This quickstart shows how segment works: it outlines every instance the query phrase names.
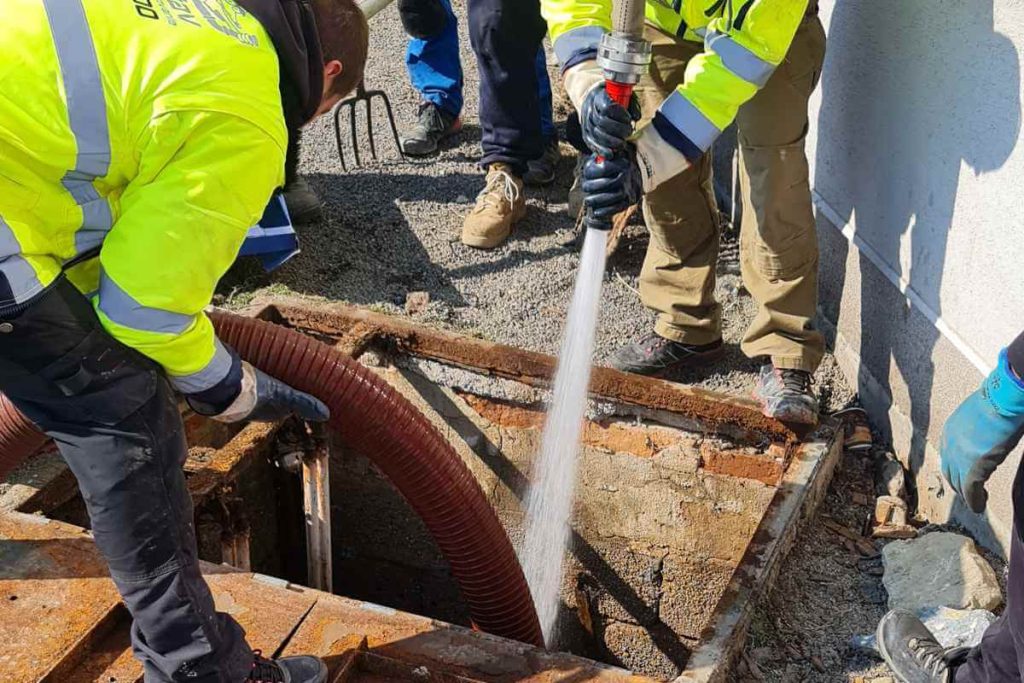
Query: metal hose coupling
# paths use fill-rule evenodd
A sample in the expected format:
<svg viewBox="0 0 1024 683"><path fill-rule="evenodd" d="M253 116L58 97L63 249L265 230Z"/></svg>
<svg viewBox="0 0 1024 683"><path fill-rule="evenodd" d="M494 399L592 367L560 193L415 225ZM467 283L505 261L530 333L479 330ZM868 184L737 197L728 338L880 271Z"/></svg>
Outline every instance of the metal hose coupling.
<svg viewBox="0 0 1024 683"><path fill-rule="evenodd" d="M652 60L652 48L650 43L642 38L642 33L633 35L615 31L604 34L599 45L597 61L603 72L607 83L613 83L631 87L636 85L648 70Z"/></svg>
<svg viewBox="0 0 1024 683"><path fill-rule="evenodd" d="M598 48L598 64L603 70L609 95L624 106L628 106L633 88L647 71L652 60L652 51L651 44L643 38L645 16L646 0L614 0L612 11L612 30L603 36Z"/></svg>

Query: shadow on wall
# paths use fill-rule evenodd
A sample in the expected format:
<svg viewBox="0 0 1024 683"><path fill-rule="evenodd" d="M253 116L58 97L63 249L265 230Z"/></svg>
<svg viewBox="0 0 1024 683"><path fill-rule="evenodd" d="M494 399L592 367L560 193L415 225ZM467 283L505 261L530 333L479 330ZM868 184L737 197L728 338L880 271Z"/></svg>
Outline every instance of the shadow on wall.
<svg viewBox="0 0 1024 683"><path fill-rule="evenodd" d="M897 3L835 2L828 30L828 49L823 77L815 184L846 224L855 217L857 232L933 311L942 316L940 293L944 264L957 254L947 254L947 238L953 219L962 164L978 175L1003 167L1015 147L1021 127L1020 64L1012 40L995 31L993 1L962 0L938 3L927 0L907 0ZM907 334L910 309L903 295L880 296L871 279L862 276L860 354L862 364L881 386L888 404L892 402L891 372L896 370L908 387L910 418L914 427L910 458L915 473L920 468L933 416L938 428L952 406L942 406L937 416L931 401L936 370L931 356L940 332L932 325L917 325L912 336ZM849 244L838 239L843 252L835 255L840 281L822 281L822 311L835 323L844 294L843 269ZM874 405L872 415L888 437L892 435L886 405ZM879 393L866 386L861 372L859 394ZM873 267L862 252L860 259L861 272Z"/></svg>

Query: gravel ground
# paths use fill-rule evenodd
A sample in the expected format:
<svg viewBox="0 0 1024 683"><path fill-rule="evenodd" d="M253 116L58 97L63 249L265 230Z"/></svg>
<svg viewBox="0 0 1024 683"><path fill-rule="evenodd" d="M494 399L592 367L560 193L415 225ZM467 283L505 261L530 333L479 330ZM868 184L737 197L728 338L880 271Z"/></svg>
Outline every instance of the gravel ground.
<svg viewBox="0 0 1024 683"><path fill-rule="evenodd" d="M457 241L463 218L484 181L476 163L479 157L476 92L478 79L463 20L460 29L466 85L465 127L437 156L420 161L399 161L390 142L383 142L385 160L344 174L339 164L331 121L324 119L312 125L305 135L301 168L326 203L326 219L300 230L304 253L268 278L251 263L236 266L221 289L220 303L242 306L256 294L287 293L345 301L392 313L402 313L408 292L429 291L430 303L416 319L526 348L556 353L578 261L576 249L570 245L574 223L565 210L574 152L564 144L559 178L550 188L527 188L529 212L508 243L493 251L471 250ZM878 572L879 561L858 559L821 522L823 514L858 530L870 509L853 501L854 493L871 494L870 462L848 455L839 469L820 516L806 527L782 570L776 589L758 609L746 654L762 678L741 669L736 680L801 681L851 681L886 675L877 660L850 652L846 644L851 635L871 632L884 610L885 595ZM608 266L597 343L598 362L651 328L653 317L639 302L637 278L648 239L642 225L629 228ZM755 308L738 275L735 239L724 239L716 293L724 308L727 359L712 370L679 374L675 379L733 393L750 393L758 366L740 353L738 344ZM373 20L368 86L382 88L389 93L401 128L415 119L417 96L409 86L402 58L405 41L394 5ZM817 386L828 412L849 404L854 398L829 354L817 374ZM556 103L556 120L565 119L565 101ZM465 18L464 0L455 0L456 12ZM376 118L377 131L385 131L383 116Z"/></svg>
<svg viewBox="0 0 1024 683"><path fill-rule="evenodd" d="M867 681L888 675L887 667L878 659L852 650L848 645L851 637L873 633L878 621L885 612L886 593L882 584L880 557L865 557L845 544L843 539L825 527L821 521L827 517L851 529L860 530L872 508L854 500L862 495L872 500L872 459L846 453L816 518L802 530L784 564L772 592L757 608L742 660L733 680L744 683L761 680L781 683L853 681L862 676ZM749 672L752 668L760 678Z"/></svg>
<svg viewBox="0 0 1024 683"><path fill-rule="evenodd" d="M235 269L221 289L229 305L243 305L255 292L283 292L341 300L393 313L402 313L407 293L422 290L430 293L430 304L416 318L525 348L556 353L578 263L576 247L570 245L575 221L567 215L566 202L575 152L565 143L558 181L546 188L527 188L529 212L505 246L489 252L464 247L458 238L463 218L482 186L476 97L478 78L463 20L460 25L466 85L465 129L432 158L401 162L389 141L381 143L385 160L345 174L341 169L331 120L327 116L310 126L304 137L301 168L326 203L325 221L300 229L304 252L271 276L262 275L252 262ZM639 302L637 278L647 242L646 230L632 225L608 265L597 342L597 359L602 362L616 349L650 330L654 318ZM737 347L754 306L740 286L734 248L726 243L716 291L725 308L725 341L730 345L727 361L710 372L683 374L676 378L721 390L747 393L752 388L756 364L744 358ZM406 41L394 5L373 19L368 85L389 93L400 127L410 124L416 116L417 96L409 85L402 57ZM829 359L817 375L828 408L840 407L851 395L839 383L835 364ZM566 103L556 94L556 121L565 120ZM375 120L378 133L384 130L383 110ZM463 2L456 2L456 13L465 17Z"/></svg>

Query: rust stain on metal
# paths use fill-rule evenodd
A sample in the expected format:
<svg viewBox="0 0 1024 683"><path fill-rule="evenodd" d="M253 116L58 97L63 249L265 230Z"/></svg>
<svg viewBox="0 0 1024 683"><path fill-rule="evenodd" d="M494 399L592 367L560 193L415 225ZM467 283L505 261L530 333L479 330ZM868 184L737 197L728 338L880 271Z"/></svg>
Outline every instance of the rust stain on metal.
<svg viewBox="0 0 1024 683"><path fill-rule="evenodd" d="M237 620L246 632L246 639L252 647L268 653L276 652L285 642L297 624L301 622L322 594L311 590L268 583L249 573L226 571L221 567L204 564L204 575L211 589L218 611L228 613Z"/></svg>
<svg viewBox="0 0 1024 683"><path fill-rule="evenodd" d="M143 674L142 667L133 655L130 642L130 617L124 609L116 610L118 622L102 636L79 663L64 674L56 672L50 677L53 683L134 683L141 681Z"/></svg>
<svg viewBox="0 0 1024 683"><path fill-rule="evenodd" d="M320 598L287 645L284 654L314 653L325 658L335 677L346 662L351 662L353 649L364 650L371 656L403 663L419 670L425 678L412 677L407 680L485 681L492 683L553 683L557 681L594 681L600 683L655 683L654 679L611 668L566 653L550 653L530 646L371 604L325 595ZM406 680L401 678L357 677L342 681ZM427 674L444 677L429 678Z"/></svg>
<svg viewBox="0 0 1024 683"><path fill-rule="evenodd" d="M182 401L179 405L188 443L211 448L220 448L233 438L243 427L238 424L228 424L213 420L195 413Z"/></svg>
<svg viewBox="0 0 1024 683"><path fill-rule="evenodd" d="M214 494L224 484L237 478L254 459L267 455L281 424L252 423L241 429L235 426L222 424L183 409L183 421L190 449L184 468L188 476L188 487L197 504ZM16 508L19 512L49 514L78 494L77 482L70 470L65 468Z"/></svg>
<svg viewBox="0 0 1024 683"><path fill-rule="evenodd" d="M198 447L190 450L190 455L185 464L185 470L188 475L187 486L197 504L214 493L224 483L235 479L256 459L267 455L274 444L273 438L281 427L281 423L267 423L253 422L244 428L221 448ZM195 443L190 432L190 443Z"/></svg>
<svg viewBox="0 0 1024 683"><path fill-rule="evenodd" d="M342 304L315 305L283 299L274 304L282 319L295 327L338 338L344 337L359 326L362 338L371 334L376 345L389 346L398 351L517 381L534 386L546 386L554 375L556 359L548 355L472 338L408 322L401 319ZM732 425L784 443L797 441L797 435L783 423L763 415L755 402L661 380L624 373L609 368L594 367L590 388L593 396L678 414L697 420L712 430L723 425Z"/></svg>
<svg viewBox="0 0 1024 683"><path fill-rule="evenodd" d="M343 335L336 345L336 348L341 352L354 358L358 358L368 348L379 333L379 330L371 325L362 323L357 323Z"/></svg>
<svg viewBox="0 0 1024 683"><path fill-rule="evenodd" d="M231 571L219 566L203 563L203 572L211 589L218 611L229 613L245 629L247 642L254 648L273 653L284 644L290 634L307 614L319 595L315 592L296 588L285 588L261 582L249 573ZM74 667L67 667L69 673L65 676L56 669L47 680L53 683L141 683L143 675L142 665L132 656L130 641L130 618L122 608L115 611L118 622L94 641Z"/></svg>
<svg viewBox="0 0 1024 683"><path fill-rule="evenodd" d="M781 481L788 463L787 450L774 445L763 453L753 453L746 450L720 450L705 441L700 448L701 466L706 472L755 480L776 487Z"/></svg>
<svg viewBox="0 0 1024 683"><path fill-rule="evenodd" d="M587 420L584 424L581 441L585 446L617 453L627 453L642 457L652 457L664 449L677 443L684 438L679 432L670 428L644 425L630 425L610 420L591 421ZM467 404L484 419L497 426L516 429L539 429L543 427L546 414L543 410L530 408L517 404L463 392L456 392Z"/></svg>
<svg viewBox="0 0 1024 683"><path fill-rule="evenodd" d="M34 683L44 678L53 667L76 656L78 650L89 643L92 630L120 605L120 598L113 584L107 577L106 567L87 535L77 527L26 515L12 513L0 516L0 642L4 643L0 656L0 667L9 683Z"/></svg>
<svg viewBox="0 0 1024 683"><path fill-rule="evenodd" d="M18 512L33 513L39 512L45 514L59 507L73 498L78 494L78 486L77 481L70 470L65 468L44 486L36 491L23 503L17 507Z"/></svg>

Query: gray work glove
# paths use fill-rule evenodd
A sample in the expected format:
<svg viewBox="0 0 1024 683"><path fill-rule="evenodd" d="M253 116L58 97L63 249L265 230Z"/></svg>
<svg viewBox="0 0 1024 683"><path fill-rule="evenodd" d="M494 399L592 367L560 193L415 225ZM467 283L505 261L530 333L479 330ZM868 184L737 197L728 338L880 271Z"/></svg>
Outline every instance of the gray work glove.
<svg viewBox="0 0 1024 683"><path fill-rule="evenodd" d="M240 390L235 399L224 409L220 410L193 397L185 397L189 404L196 412L222 422L229 423L248 421L274 422L293 415L307 421L322 422L329 419L330 411L324 403L309 394L299 391L259 370L247 362L241 361Z"/></svg>

